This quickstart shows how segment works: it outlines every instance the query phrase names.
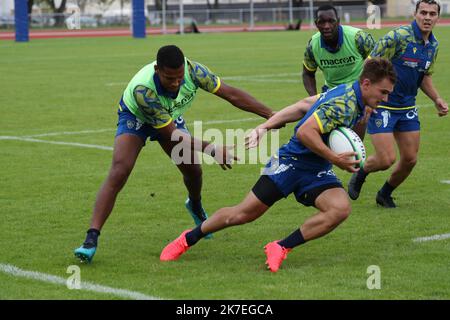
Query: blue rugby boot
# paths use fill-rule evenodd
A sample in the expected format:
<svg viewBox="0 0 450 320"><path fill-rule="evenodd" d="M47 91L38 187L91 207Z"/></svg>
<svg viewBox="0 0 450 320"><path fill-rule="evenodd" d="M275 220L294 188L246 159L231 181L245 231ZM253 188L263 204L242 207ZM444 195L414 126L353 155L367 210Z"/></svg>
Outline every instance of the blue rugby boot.
<svg viewBox="0 0 450 320"><path fill-rule="evenodd" d="M208 216L203 207L201 207L201 215L197 214L193 211L192 204L189 198L188 198L185 203L185 206L188 211L194 220L194 221L197 226L199 225L208 218ZM204 237L206 239L210 239L214 236L211 234L212 233L208 234Z"/></svg>
<svg viewBox="0 0 450 320"><path fill-rule="evenodd" d="M87 231L87 235L83 245L76 249L74 251L75 256L80 259L81 262L86 262L91 263L94 256L96 252L98 237L100 235L100 231L96 229L92 228L91 228Z"/></svg>
<svg viewBox="0 0 450 320"><path fill-rule="evenodd" d="M86 262L91 263L94 256L96 252L96 246L88 247L84 244L83 245L76 249L74 251L75 256L80 259L81 262Z"/></svg>

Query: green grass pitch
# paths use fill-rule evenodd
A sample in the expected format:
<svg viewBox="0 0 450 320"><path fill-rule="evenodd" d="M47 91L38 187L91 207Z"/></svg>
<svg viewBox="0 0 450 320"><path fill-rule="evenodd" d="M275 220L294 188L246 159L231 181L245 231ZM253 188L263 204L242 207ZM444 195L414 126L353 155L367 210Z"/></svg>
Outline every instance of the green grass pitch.
<svg viewBox="0 0 450 320"><path fill-rule="evenodd" d="M292 196L278 203L260 219L248 225L228 229L216 234L213 240L202 241L177 262L161 263L158 258L162 248L193 223L184 206L186 192L179 172L156 143L147 143L102 232L94 262L89 265L79 264L72 252L84 240L96 194L108 171L111 161L111 151L77 146L73 143L112 147L114 138L117 103L126 84L140 67L154 60L158 47L167 44L177 44L187 56L208 66L228 83L246 90L277 111L305 96L300 75L304 47L312 33L303 31L155 36L142 40L119 38L34 40L28 43L0 42L0 104L2 108L0 119L0 212L0 264L67 278L69 265L80 265L81 280L109 287L127 290L165 299L450 299L448 263L450 240L413 242L414 238L450 233L450 185L440 181L450 180L449 117L439 118L429 99L420 93L418 99L422 127L421 146L418 163L411 176L395 193L399 207L394 210L383 210L375 206L375 193L391 172L380 172L370 176L348 220L327 236L294 249L277 274L265 270L263 247L267 242L286 237L315 211L299 205ZM256 181L262 164L236 165L231 171L223 172L218 165L205 165L203 200L208 212L239 203ZM0 272L0 299L122 299L117 295L81 290L70 290L63 286ZM214 121L248 119L244 121L203 124L204 129L249 129L261 122L256 116L243 113L219 98L201 91L193 106L184 117L192 125L193 120ZM443 97L450 101L447 70L450 66L450 29L441 27L435 33L441 43L434 82ZM379 266L381 273L381 289L367 289L368 266ZM293 124L280 131L281 142L287 141L292 133ZM341 171L337 172L345 186L350 175ZM29 141L4 138L32 136ZM388 30L377 30L373 32L376 39ZM365 142L369 154L373 151L367 136ZM63 144L49 144L41 141L59 142Z"/></svg>

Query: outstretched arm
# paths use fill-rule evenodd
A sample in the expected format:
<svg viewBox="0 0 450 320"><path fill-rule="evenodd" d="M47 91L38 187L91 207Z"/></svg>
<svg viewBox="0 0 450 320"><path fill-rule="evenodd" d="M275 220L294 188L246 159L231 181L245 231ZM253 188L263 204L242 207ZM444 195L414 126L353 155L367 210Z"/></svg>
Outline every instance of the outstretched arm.
<svg viewBox="0 0 450 320"><path fill-rule="evenodd" d="M434 102L439 116L444 116L448 114L448 105L439 95L439 94L433 84L431 75L425 75L422 82L421 87L422 91Z"/></svg>
<svg viewBox="0 0 450 320"><path fill-rule="evenodd" d="M271 118L258 127L268 130L277 129L285 125L285 124L297 121L302 118L311 107L318 99L319 95L309 97L305 98L299 101L294 104L287 107L278 112Z"/></svg>
<svg viewBox="0 0 450 320"><path fill-rule="evenodd" d="M256 114L267 119L269 119L274 113L271 109L267 107L249 94L242 90L228 85L223 82L222 81L220 87L214 94L226 100L236 107L242 110Z"/></svg>
<svg viewBox="0 0 450 320"><path fill-rule="evenodd" d="M252 148L257 146L260 140L268 130L281 128L286 124L296 121L302 118L311 107L318 99L320 95L315 95L317 96L308 97L294 104L289 106L274 114L274 116L269 119L265 122L254 129L246 138L246 148Z"/></svg>

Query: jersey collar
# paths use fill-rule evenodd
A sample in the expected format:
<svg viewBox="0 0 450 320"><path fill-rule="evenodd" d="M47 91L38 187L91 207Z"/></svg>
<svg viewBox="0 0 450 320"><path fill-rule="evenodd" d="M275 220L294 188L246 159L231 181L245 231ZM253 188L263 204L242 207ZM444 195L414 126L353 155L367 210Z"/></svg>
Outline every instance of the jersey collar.
<svg viewBox="0 0 450 320"><path fill-rule="evenodd" d="M422 35L422 33L416 21L414 20L411 25L412 25L412 27L416 40L423 42L424 41ZM434 35L432 31L429 36L429 40L431 44L432 43L436 42L436 37L435 39Z"/></svg>
<svg viewBox="0 0 450 320"><path fill-rule="evenodd" d="M340 24L338 27L338 43L337 48L332 48L328 46L327 45L323 39L322 35L320 38L321 45L321 48L325 48L328 51L332 53L338 52L343 43L343 28Z"/></svg>
<svg viewBox="0 0 450 320"><path fill-rule="evenodd" d="M362 114L365 108L365 106L363 102L361 90L359 82L359 80L357 80L353 83L352 87L354 90L356 97L359 110L360 108L361 114Z"/></svg>
<svg viewBox="0 0 450 320"><path fill-rule="evenodd" d="M156 90L159 96L163 96L169 98L174 99L178 96L179 90L176 92L171 92L165 89L162 85L160 81L159 77L157 73L154 73L153 78L155 84ZM185 80L183 79L181 84L180 87L185 83Z"/></svg>

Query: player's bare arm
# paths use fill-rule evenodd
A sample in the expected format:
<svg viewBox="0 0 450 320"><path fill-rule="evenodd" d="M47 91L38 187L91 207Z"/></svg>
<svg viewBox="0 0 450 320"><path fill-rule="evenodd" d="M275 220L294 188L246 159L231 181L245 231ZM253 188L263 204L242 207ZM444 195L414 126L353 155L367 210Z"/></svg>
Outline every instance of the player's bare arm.
<svg viewBox="0 0 450 320"><path fill-rule="evenodd" d="M246 138L245 144L247 149L250 148L256 147L261 139L268 130L278 129L289 123L297 121L305 116L306 113L318 99L319 95L308 97L299 101L294 104L287 107L276 113L269 119L265 122L254 129Z"/></svg>
<svg viewBox="0 0 450 320"><path fill-rule="evenodd" d="M319 125L314 117L311 117L303 123L296 132L296 136L305 146L318 155L326 159L335 165L342 169L352 173L359 171L355 167L361 160L352 160L349 158L357 154L354 152L348 152L337 154L334 152L323 142Z"/></svg>
<svg viewBox="0 0 450 320"><path fill-rule="evenodd" d="M236 107L242 110L256 114L264 118L268 119L274 114L273 110L272 110L257 100L249 94L237 88L230 86L223 82L222 81L220 87L214 94L226 100Z"/></svg>
<svg viewBox="0 0 450 320"><path fill-rule="evenodd" d="M422 82L421 86L421 90L434 102L439 116L446 116L448 113L448 104L440 97L438 92L434 86L433 83L431 75L425 75Z"/></svg>
<svg viewBox="0 0 450 320"><path fill-rule="evenodd" d="M317 86L316 82L315 71L312 71L308 70L304 65L303 67L302 78L305 89L310 96L315 96L317 93Z"/></svg>

